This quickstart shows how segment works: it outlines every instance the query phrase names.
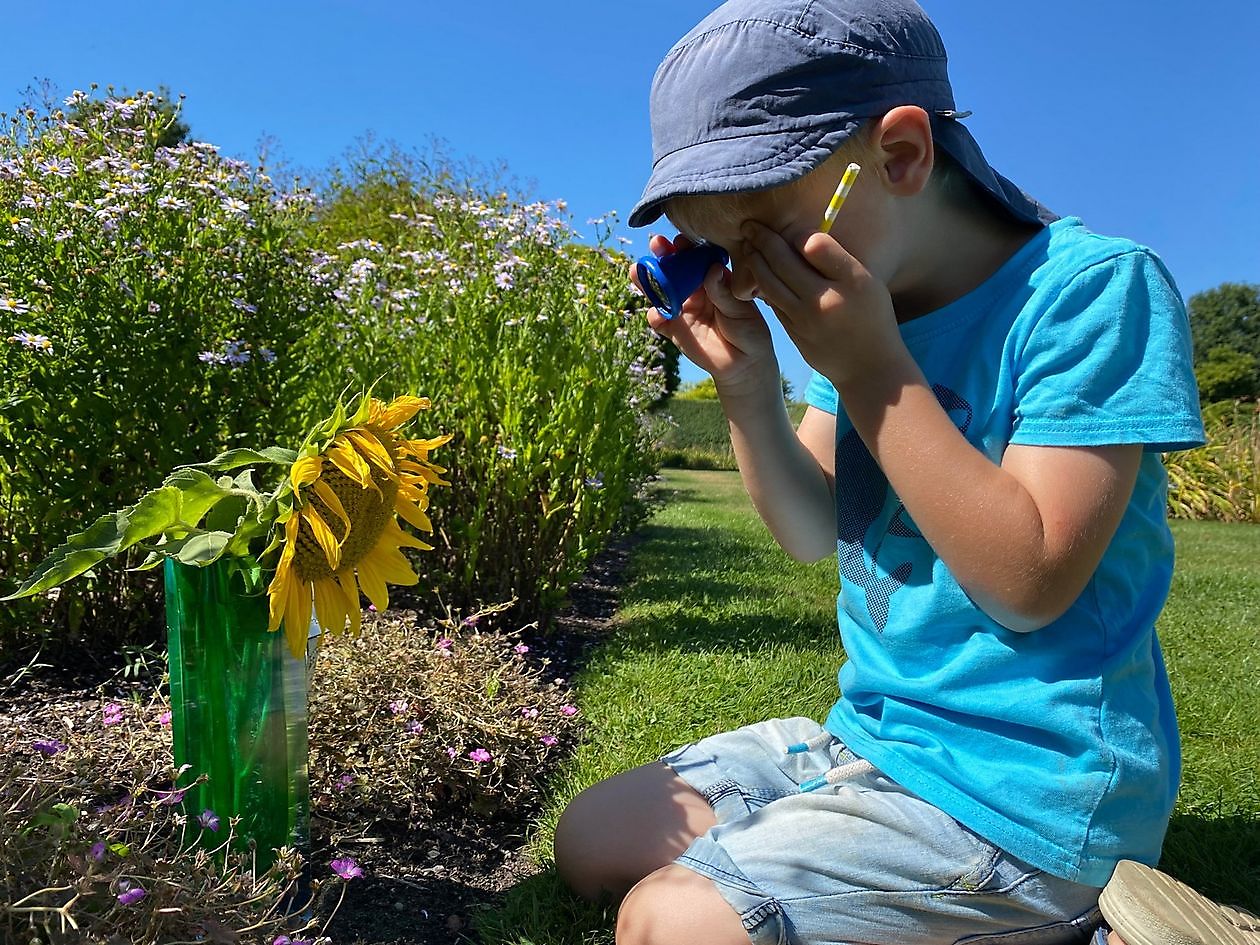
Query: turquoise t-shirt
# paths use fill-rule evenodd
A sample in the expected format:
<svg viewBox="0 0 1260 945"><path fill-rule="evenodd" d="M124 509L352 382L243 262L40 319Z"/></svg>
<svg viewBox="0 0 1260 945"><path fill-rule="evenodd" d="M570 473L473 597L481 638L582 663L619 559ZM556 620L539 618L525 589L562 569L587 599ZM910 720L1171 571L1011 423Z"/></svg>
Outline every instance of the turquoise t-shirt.
<svg viewBox="0 0 1260 945"><path fill-rule="evenodd" d="M1008 444L1080 446L1139 443L1146 445L1134 494L1104 557L1083 593L1060 619L1032 633L1011 632L974 605L919 531L838 405L836 390L817 374L805 394L809 404L837 415L836 498L840 584L837 616L847 659L839 671L840 696L825 722L829 730L877 767L985 838L1049 873L1085 884L1103 886L1120 858L1156 863L1180 779L1180 750L1172 700L1154 625L1169 589L1175 551L1166 519L1166 479L1159 453L1204 443L1185 308L1171 277L1154 253L1131 242L1092 234L1075 218L1062 218L1041 231L984 284L952 304L901 326L902 336L939 400L969 442L998 464Z"/></svg>

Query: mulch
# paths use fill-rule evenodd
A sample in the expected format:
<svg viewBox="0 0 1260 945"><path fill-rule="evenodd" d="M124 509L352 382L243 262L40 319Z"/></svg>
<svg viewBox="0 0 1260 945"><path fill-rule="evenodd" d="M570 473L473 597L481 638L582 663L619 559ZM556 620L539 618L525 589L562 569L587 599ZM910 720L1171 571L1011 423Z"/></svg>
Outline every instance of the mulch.
<svg viewBox="0 0 1260 945"><path fill-rule="evenodd" d="M478 909L495 904L504 891L539 872L525 848L539 811L536 805L512 805L488 818L469 812L426 823L381 822L356 826L354 840L338 839L338 848L354 856L366 874L347 885L344 900L337 906L340 884L329 884L315 911L318 918L336 912L326 932L338 945L438 945L477 942L471 918ZM96 660L69 665L41 666L24 673L7 672L0 696L8 732L37 727L38 720L58 719L73 729L95 724L103 698L125 701L134 694L153 691L153 679L123 677L117 666ZM610 629L624 569L637 538L630 536L614 541L593 563L581 581L572 586L566 606L544 631L528 628L519 635L530 646L529 660L544 661L549 675L568 680L582 667ZM318 862L336 826L311 819L313 858Z"/></svg>

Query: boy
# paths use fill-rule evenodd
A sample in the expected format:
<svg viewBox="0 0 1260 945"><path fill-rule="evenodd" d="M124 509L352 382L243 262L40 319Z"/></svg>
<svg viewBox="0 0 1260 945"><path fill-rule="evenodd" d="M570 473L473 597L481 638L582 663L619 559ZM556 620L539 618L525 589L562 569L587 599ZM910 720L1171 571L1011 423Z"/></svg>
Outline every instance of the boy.
<svg viewBox="0 0 1260 945"><path fill-rule="evenodd" d="M731 272L715 267L673 320L649 313L649 323L715 379L746 489L779 544L801 561L839 553L839 627L848 659L839 672L841 695L824 722L775 719L703 740L583 791L562 815L554 839L558 871L581 894L624 896L616 928L620 945L860 942L905 945L1008 939L1021 945L1081 941L1099 924L1098 894L1121 858L1156 862L1178 782L1179 750L1172 704L1153 625L1167 593L1173 561L1160 452L1203 443L1184 307L1162 263L1137 244L1090 234L1077 219L1059 219L990 168L955 110L939 34L911 0L731 0L672 48L652 83L654 169L630 224L644 226L665 212L684 235L650 240L657 255L706 239L730 252ZM788 424L769 332L753 298L766 301L815 373L799 429ZM850 160L863 169L830 235L817 232L829 197Z"/></svg>

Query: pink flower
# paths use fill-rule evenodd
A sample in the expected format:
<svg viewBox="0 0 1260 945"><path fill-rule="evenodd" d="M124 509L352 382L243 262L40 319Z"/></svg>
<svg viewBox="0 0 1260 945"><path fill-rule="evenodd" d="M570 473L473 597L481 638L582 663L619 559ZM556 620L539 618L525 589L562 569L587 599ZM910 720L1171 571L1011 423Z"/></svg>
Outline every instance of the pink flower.
<svg viewBox="0 0 1260 945"><path fill-rule="evenodd" d="M353 784L353 776L349 773L344 773L334 782L334 786L339 792L343 792Z"/></svg>
<svg viewBox="0 0 1260 945"><path fill-rule="evenodd" d="M558 739L552 735L543 735L540 740L543 745L550 747L555 745L558 743Z"/></svg>
<svg viewBox="0 0 1260 945"><path fill-rule="evenodd" d="M399 715L406 713L409 708L409 701L400 699L398 700L394 700L389 703L389 708L392 714Z"/></svg>
<svg viewBox="0 0 1260 945"><path fill-rule="evenodd" d="M454 760L458 755L458 753L456 749L452 747L448 747L446 750L448 755L450 759Z"/></svg>
<svg viewBox="0 0 1260 945"><path fill-rule="evenodd" d="M561 706L559 710L561 714L568 717L572 717L578 713L578 709L572 705L567 704Z"/></svg>
<svg viewBox="0 0 1260 945"><path fill-rule="evenodd" d="M109 726L122 722L124 718L124 712L123 707L115 703L109 703L104 706L102 710L102 720L104 725Z"/></svg>
<svg viewBox="0 0 1260 945"><path fill-rule="evenodd" d="M129 906L138 902L146 896L147 892L143 887L137 886L133 886L117 895L117 900L124 906Z"/></svg>
<svg viewBox="0 0 1260 945"><path fill-rule="evenodd" d="M436 642L435 646L443 655L447 656L451 655L451 650L455 641L448 637L443 637Z"/></svg>
<svg viewBox="0 0 1260 945"><path fill-rule="evenodd" d="M362 877L364 874L362 869L353 858L346 857L333 860L330 866L333 872L343 879L347 880Z"/></svg>
<svg viewBox="0 0 1260 945"><path fill-rule="evenodd" d="M530 719L537 718L539 712L537 708L529 707L522 707L520 710L520 714L525 717Z"/></svg>
<svg viewBox="0 0 1260 945"><path fill-rule="evenodd" d="M513 652L519 655L523 655L529 652L530 649L528 645L522 643L514 647Z"/></svg>
<svg viewBox="0 0 1260 945"><path fill-rule="evenodd" d="M490 752L483 748L477 748L469 753L469 758L478 763L484 763L490 761L492 756L491 756Z"/></svg>
<svg viewBox="0 0 1260 945"><path fill-rule="evenodd" d="M158 721L161 726L168 726L171 724L172 716L170 709L160 714L158 718Z"/></svg>

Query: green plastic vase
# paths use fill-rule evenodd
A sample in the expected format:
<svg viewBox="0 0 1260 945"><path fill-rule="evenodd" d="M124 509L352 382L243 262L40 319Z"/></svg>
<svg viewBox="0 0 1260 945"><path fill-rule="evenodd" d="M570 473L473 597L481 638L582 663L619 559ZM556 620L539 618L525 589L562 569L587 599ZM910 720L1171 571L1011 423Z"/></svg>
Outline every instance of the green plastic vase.
<svg viewBox="0 0 1260 945"><path fill-rule="evenodd" d="M239 849L253 842L259 873L273 865L278 847L291 846L309 858L309 798L307 714L308 660L291 655L283 631L268 632L268 597L244 595L227 559L201 568L167 560L165 572L173 748L175 767L189 766L176 785L181 788L204 774L208 778L189 788L182 802L195 830L197 816L209 808L223 824L218 834L201 829L205 845L219 845L230 818L240 818L235 830Z"/></svg>

